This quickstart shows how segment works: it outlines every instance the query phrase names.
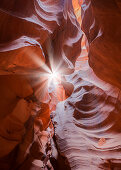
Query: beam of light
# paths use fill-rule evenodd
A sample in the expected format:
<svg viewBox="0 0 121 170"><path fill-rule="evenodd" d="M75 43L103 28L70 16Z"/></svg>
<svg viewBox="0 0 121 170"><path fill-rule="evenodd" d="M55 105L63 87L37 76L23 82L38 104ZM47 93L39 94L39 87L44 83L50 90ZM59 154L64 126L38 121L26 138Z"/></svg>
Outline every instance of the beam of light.
<svg viewBox="0 0 121 170"><path fill-rule="evenodd" d="M58 80L58 73L56 72L52 72L49 76L49 77L51 80L52 82L52 80L55 81L56 81L57 78Z"/></svg>
<svg viewBox="0 0 121 170"><path fill-rule="evenodd" d="M54 86L52 87L54 87L59 84L61 83L61 77L59 73L60 72L54 71L49 74L48 75L48 87Z"/></svg>
<svg viewBox="0 0 121 170"><path fill-rule="evenodd" d="M29 52L27 54L32 61L39 67L40 67L46 72L51 73L51 71L49 67L45 64L45 61L44 61L40 58L44 56L44 53L43 56L39 56L34 52L31 50L29 50Z"/></svg>
<svg viewBox="0 0 121 170"><path fill-rule="evenodd" d="M53 68L52 70L54 71L48 70L50 71L48 72L41 72L37 71L35 75L31 76L33 77L34 76L35 81L33 82L33 86L42 86L43 82L45 84L45 88L48 88L49 92L50 92L54 91L57 85L60 84L61 84L61 73ZM47 68L49 69L49 67Z"/></svg>
<svg viewBox="0 0 121 170"><path fill-rule="evenodd" d="M57 87L63 80L61 80L62 69L61 64L62 66L62 60L59 60L61 61L57 63L59 64L55 64L54 57L53 47L52 49L51 46L51 40L47 48L48 58L49 59L48 63L50 63L49 67L46 63L46 59L44 55L43 50L42 53L40 51L40 57L38 52L37 54L36 51L31 49L28 50L30 51L26 51L28 58L29 56L30 61L34 61L32 62L36 64L35 65L33 69L31 74L29 75L32 79L32 86L35 88L36 94L41 101L41 99L46 100L44 99L43 98L44 94L50 93L54 91ZM40 89L42 88L43 90ZM42 48L40 49L42 50ZM35 71L34 69L35 67ZM45 89L47 90L44 90Z"/></svg>

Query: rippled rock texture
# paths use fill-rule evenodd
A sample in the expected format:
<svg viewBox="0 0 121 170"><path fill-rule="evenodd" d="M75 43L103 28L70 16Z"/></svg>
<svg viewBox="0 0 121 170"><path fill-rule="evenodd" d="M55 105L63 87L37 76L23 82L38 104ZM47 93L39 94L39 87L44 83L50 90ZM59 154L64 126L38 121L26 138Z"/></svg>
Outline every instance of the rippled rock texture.
<svg viewBox="0 0 121 170"><path fill-rule="evenodd" d="M81 48L80 44L81 42L82 33L73 11L72 2L69 0L62 1L58 0L54 1L55 0L40 1L36 0L28 1L17 1L13 0L10 2L7 0L2 0L0 4L0 30L1 34L0 39L0 69L5 71L7 70L17 72L21 72L25 69L30 69L39 68L46 62L49 66L49 60L54 56L54 64L56 65L60 64L61 68L65 66L73 70L76 59L80 54Z"/></svg>
<svg viewBox="0 0 121 170"><path fill-rule="evenodd" d="M74 86L74 90L71 96L64 102L58 104L54 119L55 125L55 130L56 136L60 150L68 159L71 169L80 169L84 170L99 169L104 169L108 170L110 169L121 170L121 156L120 158L121 150L121 120L120 116L121 110L121 96L120 92L121 86L121 75L120 77L121 66L121 2L113 0L109 1L88 0L84 0L81 7L82 20L80 20L79 15L79 6L74 2L72 3L76 6L75 11L77 18L81 25L81 27L86 36L86 47L87 53L83 53L83 49L78 61L82 61L83 57L87 57L86 54L88 55L89 63L90 67L84 71L82 71L84 66L80 67L81 71L72 75L67 78L67 81L71 82ZM93 70L89 69L92 68Z"/></svg>
<svg viewBox="0 0 121 170"><path fill-rule="evenodd" d="M63 153L67 158L72 169L110 169L114 167L116 170L121 169L120 162L121 158L120 153L120 109L120 98L121 78L120 74L121 70L121 64L120 60L121 54L120 48L121 32L121 4L120 0L86 0L82 1L60 0L10 0L1 0L0 3L0 91L0 149L0 167L6 170L11 168L14 169L18 168L20 169L33 168L44 169L48 168L53 169L49 161L49 158L51 150L48 146L52 133L47 131L48 126L53 129L50 119L50 110L55 109L59 95L54 98L54 94L49 94L44 75L45 71L45 65L51 69L51 61L53 61L53 65L57 67L63 75L70 74L74 71L75 61L78 67L76 70L82 69L81 73L75 73L67 77L66 81L74 85L66 86L67 82L64 82L60 89L65 88L66 92L62 95L64 99L71 95L66 101L59 104L57 108L55 117L57 142L60 149L60 153ZM77 5L82 5L81 14ZM87 60L89 57L89 64L93 71L88 66ZM83 36L82 29L85 34Z"/></svg>
<svg viewBox="0 0 121 170"><path fill-rule="evenodd" d="M61 92L63 92L63 86L59 86L59 94L53 95L48 93L47 82L44 75L46 66L50 67L50 61L53 60L53 65L59 67L64 74L68 71L73 70L76 59L80 54L81 48L81 41L82 35L80 26L75 17L71 1L67 0L62 1L58 0L33 0L29 1L21 0L15 1L17 0L1 0L0 3L0 86L0 122L1 120L0 129L0 168L3 170L20 168L21 169L29 169L33 168L44 169L48 168L53 169L49 161L49 157L51 154L52 149L48 145L48 141L52 136L51 132L47 132L48 125L52 130L53 128L50 119L50 110L54 109L57 102L57 99L64 98L65 95L62 96Z"/></svg>
<svg viewBox="0 0 121 170"><path fill-rule="evenodd" d="M119 0L100 0L102 1L96 0L85 0L83 1L82 10L82 29L86 35L89 45L88 44L89 53L88 55L89 59L89 63L98 77L103 80L120 88L121 88L121 75L120 77L121 71L121 1Z"/></svg>
<svg viewBox="0 0 121 170"><path fill-rule="evenodd" d="M55 127L55 131L57 140L60 150L68 159L71 169L78 170L83 169L81 170L102 169L108 170L110 169L121 170L121 114L120 116L121 110L121 105L120 90L117 89L113 92L114 86L113 88L108 84L101 82L97 84L90 82L91 77L90 80L87 73L87 79L84 79L81 72L72 75L68 77L68 81L72 82L74 86L74 90L71 96L64 102L59 103L56 110L54 119ZM102 88L100 83L104 83ZM97 81L95 77L95 82ZM109 87L106 89L105 87Z"/></svg>

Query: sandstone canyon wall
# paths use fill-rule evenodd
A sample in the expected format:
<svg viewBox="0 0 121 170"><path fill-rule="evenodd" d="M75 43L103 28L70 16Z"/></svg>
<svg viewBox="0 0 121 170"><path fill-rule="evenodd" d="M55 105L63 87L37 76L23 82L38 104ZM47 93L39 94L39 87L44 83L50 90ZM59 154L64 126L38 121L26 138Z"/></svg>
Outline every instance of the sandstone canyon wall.
<svg viewBox="0 0 121 170"><path fill-rule="evenodd" d="M68 159L71 169L78 170L85 170L100 169L111 170L109 169L120 170L121 168L121 159L120 155L121 149L121 121L120 117L121 111L121 91L120 93L121 85L120 81L121 79L120 73L121 69L121 2L113 0L109 1L88 0L84 0L81 6L82 21L79 17L79 5L74 1L75 12L78 20L81 24L82 31L84 32L86 50L84 54L83 49L79 57L78 62L83 62L83 57L87 57L88 52L89 66L83 67L81 64L80 71L76 72L69 76L66 76L67 81L71 82L74 86L74 90L71 96L67 100L63 102L58 104L55 114L54 120L55 126L55 130L57 141L61 151Z"/></svg>
<svg viewBox="0 0 121 170"><path fill-rule="evenodd" d="M51 69L51 59L53 62L54 67L59 65L59 70L61 70L62 74L68 73L73 71L75 62L81 51L81 46L80 46L82 34L79 30L81 30L74 14L71 1L50 0L44 1L33 0L29 1L14 0L10 1L6 0L1 0L0 3L0 94L0 119L1 123L0 128L0 165L1 169L23 169L40 168L46 169L47 167L52 169L49 159L52 150L48 149L50 136L52 136L53 127L50 118L50 109L53 109L53 102L55 108L56 99L51 99L52 94L49 94L47 86L47 81L45 78L45 73ZM50 101L52 106L49 109Z"/></svg>
<svg viewBox="0 0 121 170"><path fill-rule="evenodd" d="M66 101L60 102L57 106L56 111L52 113L58 149L60 153L66 157L71 169L82 169L87 170L110 169L121 170L121 129L120 125L121 103L121 75L120 77L121 68L121 4L120 0L85 0L81 1L61 0L25 0L27 1L19 0L1 0L0 3L0 122L0 166L2 170L13 169L54 169L49 161L49 157L51 155L50 143L50 139L53 135L52 131L53 127L50 118L50 104L53 94L49 94L45 77L45 73L49 68L51 71L51 61L53 61L53 65L58 68L63 77L66 82L62 83L67 94L72 95ZM76 70L75 62L79 66ZM57 104L57 99L53 99L54 102ZM67 86L68 82L71 85ZM75 10L78 5L77 11Z"/></svg>

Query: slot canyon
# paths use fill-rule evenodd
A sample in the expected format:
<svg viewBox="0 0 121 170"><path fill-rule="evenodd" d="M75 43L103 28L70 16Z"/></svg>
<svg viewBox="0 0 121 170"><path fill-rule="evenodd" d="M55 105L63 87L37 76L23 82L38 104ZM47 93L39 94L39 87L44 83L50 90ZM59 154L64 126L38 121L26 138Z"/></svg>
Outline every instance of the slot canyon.
<svg viewBox="0 0 121 170"><path fill-rule="evenodd" d="M121 170L121 74L121 0L0 0L0 170Z"/></svg>

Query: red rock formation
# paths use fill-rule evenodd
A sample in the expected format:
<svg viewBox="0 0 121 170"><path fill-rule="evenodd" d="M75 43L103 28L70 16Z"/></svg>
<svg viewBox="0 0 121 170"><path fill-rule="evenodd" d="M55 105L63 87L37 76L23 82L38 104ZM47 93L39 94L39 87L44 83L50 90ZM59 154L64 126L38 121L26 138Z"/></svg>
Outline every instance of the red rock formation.
<svg viewBox="0 0 121 170"><path fill-rule="evenodd" d="M32 163L31 156L35 158L37 153L33 154L34 149L36 151L36 146L30 146L32 142L40 142L34 138L36 138L36 130L43 131L41 130L46 130L49 125L52 127L50 123L50 112L48 104L42 104L41 102L50 103L50 96L47 88L44 73L46 72L44 68L46 63L50 68L50 60L54 59L54 65L59 66L59 70L64 73L73 70L76 59L80 53L81 48L80 46L82 34L81 34L79 25L73 12L72 3L69 1L56 1L52 0L46 1L41 0L41 1L36 0L28 1L17 1L13 0L9 2L8 0L0 1L0 76L1 90L0 101L0 118L1 122L0 129L0 165L2 169L8 169L12 166L13 169L20 166L24 161L26 163L21 167L25 169L28 164L25 160L28 152L30 154L28 163ZM63 88L62 84L57 88L56 99L61 100L65 99L65 94L60 94L60 87ZM43 144L41 134L38 133L38 137L42 143L45 150L47 141ZM40 146L39 153L41 156L42 149ZM69 90L66 96L70 95ZM47 153L44 150L45 158ZM43 164L40 160L39 164ZM66 93L63 89L62 92ZM29 148L29 152L26 150ZM47 164L48 160L45 161ZM13 159L15 163L13 164ZM69 28L71 28L69 32Z"/></svg>
<svg viewBox="0 0 121 170"><path fill-rule="evenodd" d="M71 169L77 170L84 169L82 170L101 169L121 169L121 156L120 158L121 138L120 113L121 109L120 78L121 80L120 71L120 59L121 55L120 50L121 29L119 24L121 20L120 6L120 2L115 0L109 1L88 0L84 0L82 5L82 29L87 37L86 41L88 45L86 45L88 54L89 62L90 67L80 67L80 71L73 74L65 78L74 85L74 90L71 96L64 102L58 104L54 120L55 124L55 129L57 141L59 147L62 154L66 156L69 162ZM79 22L81 21L78 17L78 13L79 7L74 0L74 4L76 16ZM79 58L79 60L83 59L83 55L87 53L82 52Z"/></svg>
<svg viewBox="0 0 121 170"><path fill-rule="evenodd" d="M84 0L82 7L82 29L86 35L88 40L89 46L89 64L93 69L95 73L99 78L116 86L121 89L121 75L120 77L121 71L121 49L121 2L118 0L99 1L97 0Z"/></svg>
<svg viewBox="0 0 121 170"><path fill-rule="evenodd" d="M48 168L53 169L49 161L49 156L52 155L50 147L46 147L50 144L49 138L53 133L45 131L49 125L53 129L50 119L50 111L55 110L57 103L69 97L66 101L59 104L56 111L56 129L57 141L60 152L66 156L72 169L82 169L86 170L90 168L94 169L117 168L121 169L120 162L121 158L120 153L120 92L118 88L121 88L120 44L121 34L120 30L121 12L121 4L119 0L102 1L94 0L85 0L81 1L59 0L39 0L24 1L22 0L1 0L0 5L0 94L0 118L1 122L0 127L0 168L5 169L16 168L20 169L41 168ZM60 84L56 88L55 93L49 94L47 85L48 81L44 74L48 71L45 68L51 69L52 64L57 67L61 74L71 74ZM75 66L76 72L71 75ZM82 4L82 10L79 9ZM90 66L88 66L88 57ZM82 33L82 29L85 34ZM79 72L76 70L82 70Z"/></svg>

